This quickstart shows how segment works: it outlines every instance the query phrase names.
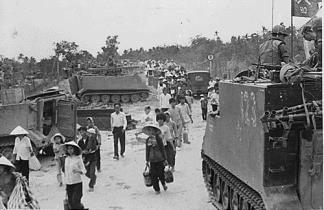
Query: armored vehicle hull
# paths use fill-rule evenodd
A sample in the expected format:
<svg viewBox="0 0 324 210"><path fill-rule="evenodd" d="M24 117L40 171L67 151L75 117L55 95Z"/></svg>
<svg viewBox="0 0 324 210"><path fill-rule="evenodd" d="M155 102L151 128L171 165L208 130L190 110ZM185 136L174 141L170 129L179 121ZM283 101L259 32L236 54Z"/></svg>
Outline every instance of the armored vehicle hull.
<svg viewBox="0 0 324 210"><path fill-rule="evenodd" d="M104 104L122 102L120 103L137 102L141 100L146 100L149 96L149 91L148 87L144 84L139 76L135 75L113 76L102 76L96 75L90 76L84 75L86 76L74 76L70 79L70 83L72 94L76 94L83 103L87 104L92 103L96 104L100 102Z"/></svg>
<svg viewBox="0 0 324 210"><path fill-rule="evenodd" d="M304 96L305 100L311 102L317 100L316 104L320 104L320 110L308 112L308 117L302 112L304 106L295 114L289 114L278 117L274 116L272 121L261 121L265 113L275 115L282 112L280 110L295 110L297 105L303 104L301 87L276 83L249 83L241 84L229 82L221 82L219 87L220 95L220 115L208 115L207 124L202 146L202 170L205 183L213 203L218 209L289 209L293 210L304 209L323 209L323 204L322 200L323 188L322 157L323 153L322 148L323 137L322 128L321 98L313 98L322 87L313 89L308 94ZM309 125L305 128L306 120ZM284 107L294 107L289 109Z"/></svg>
<svg viewBox="0 0 324 210"><path fill-rule="evenodd" d="M24 102L14 104L0 105L0 152L9 159L12 159L12 155L15 138L15 136L11 136L10 133L13 129L19 125L29 131L29 137L31 140L33 148L35 154L38 154L38 151L51 145L51 137L57 132L59 132L66 137L67 140L73 140L76 134L76 105L73 101L69 100L65 94L62 94L57 91L51 91L28 97Z"/></svg>

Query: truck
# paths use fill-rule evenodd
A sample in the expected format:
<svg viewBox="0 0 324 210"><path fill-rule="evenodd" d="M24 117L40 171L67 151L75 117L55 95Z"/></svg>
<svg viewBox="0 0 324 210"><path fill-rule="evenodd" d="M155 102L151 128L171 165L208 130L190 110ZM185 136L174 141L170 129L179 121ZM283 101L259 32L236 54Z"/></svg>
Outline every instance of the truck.
<svg viewBox="0 0 324 210"><path fill-rule="evenodd" d="M67 140L73 140L76 135L76 114L77 106L73 99L58 90L51 90L30 96L20 103L0 105L0 153L5 156L10 160L12 160L12 154L14 145L15 137L10 135L10 133L16 126L20 125L29 132L29 138L30 138L34 153L37 155L40 150L47 148L52 145L50 139L55 133L59 132L67 138Z"/></svg>
<svg viewBox="0 0 324 210"><path fill-rule="evenodd" d="M201 94L207 94L208 92L207 87L208 89L208 84L210 80L210 72L208 71L188 71L187 74L190 86L193 96L198 96Z"/></svg>

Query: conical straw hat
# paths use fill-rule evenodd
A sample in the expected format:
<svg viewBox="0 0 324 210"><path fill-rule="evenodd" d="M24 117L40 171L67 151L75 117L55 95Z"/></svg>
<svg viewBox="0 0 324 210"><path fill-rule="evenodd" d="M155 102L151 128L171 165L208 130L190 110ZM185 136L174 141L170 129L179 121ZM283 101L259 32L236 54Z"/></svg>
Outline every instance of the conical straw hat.
<svg viewBox="0 0 324 210"><path fill-rule="evenodd" d="M16 168L15 167L6 157L2 156L0 158L0 165L3 165L8 166L12 168Z"/></svg>
<svg viewBox="0 0 324 210"><path fill-rule="evenodd" d="M10 135L26 135L30 133L23 128L24 127L18 126L13 130L11 131Z"/></svg>

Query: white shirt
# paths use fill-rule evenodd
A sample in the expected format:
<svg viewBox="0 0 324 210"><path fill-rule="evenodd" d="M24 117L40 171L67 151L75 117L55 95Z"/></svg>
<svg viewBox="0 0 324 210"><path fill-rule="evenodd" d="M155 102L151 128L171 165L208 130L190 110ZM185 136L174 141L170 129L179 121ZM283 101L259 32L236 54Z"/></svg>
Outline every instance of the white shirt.
<svg viewBox="0 0 324 210"><path fill-rule="evenodd" d="M74 173L73 170L80 171L84 174L86 173L86 169L85 169L81 155L77 156L73 155L75 156L67 156L65 160L65 171L64 176L65 174L65 183L69 185L76 184L82 182L81 175L80 173Z"/></svg>
<svg viewBox="0 0 324 210"><path fill-rule="evenodd" d="M161 129L162 133L162 141L164 146L168 145L167 144L167 141L171 141L172 140L172 136L170 130L170 128L166 125L165 124L161 126L158 127Z"/></svg>
<svg viewBox="0 0 324 210"><path fill-rule="evenodd" d="M186 103L185 103L182 105L181 103L175 106L178 107L185 123L187 123L191 121L190 116L191 116L191 112L188 104Z"/></svg>
<svg viewBox="0 0 324 210"><path fill-rule="evenodd" d="M212 104L219 105L219 94L215 93L217 92L212 92L210 96L210 103Z"/></svg>
<svg viewBox="0 0 324 210"><path fill-rule="evenodd" d="M151 124L155 122L155 117L152 111L151 110L149 114L144 113L144 115L142 117L141 122L144 124Z"/></svg>
<svg viewBox="0 0 324 210"><path fill-rule="evenodd" d="M31 155L32 147L29 137L25 136L21 139L18 137L16 137L15 142L13 153L14 154L16 154L16 160L29 160Z"/></svg>
<svg viewBox="0 0 324 210"><path fill-rule="evenodd" d="M115 112L111 114L111 126L112 128L117 127L123 127L124 131L126 129L127 125L126 115L122 112L119 112L119 114L115 114L117 113Z"/></svg>
<svg viewBox="0 0 324 210"><path fill-rule="evenodd" d="M168 108L170 107L169 100L171 99L171 95L167 93L166 96L163 92L160 96L160 108Z"/></svg>

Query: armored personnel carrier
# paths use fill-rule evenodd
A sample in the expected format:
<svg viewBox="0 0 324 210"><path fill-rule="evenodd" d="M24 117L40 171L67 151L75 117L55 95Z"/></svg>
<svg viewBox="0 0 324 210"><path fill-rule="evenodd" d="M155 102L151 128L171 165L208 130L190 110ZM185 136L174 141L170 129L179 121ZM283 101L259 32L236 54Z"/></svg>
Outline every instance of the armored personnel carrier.
<svg viewBox="0 0 324 210"><path fill-rule="evenodd" d="M219 85L219 98L220 104L219 113L212 113L208 117L201 153L203 177L211 199L216 208L224 210L229 209L253 210L260 209L278 210L287 209L296 210L323 209L323 167L322 163L323 157L322 108L322 72L309 72L307 78L303 77L300 81L293 84L278 83L270 80L250 80L222 81Z"/></svg>
<svg viewBox="0 0 324 210"><path fill-rule="evenodd" d="M120 103L137 102L141 100L146 100L149 96L149 89L138 75L134 74L123 74L123 70L118 68L116 70L115 66L114 68L102 68L90 69L85 73L81 75L75 75L69 79L70 83L71 92L77 96L85 105L90 103L95 104L101 103L100 102L104 104L122 102ZM129 71L129 67L125 69Z"/></svg>
<svg viewBox="0 0 324 210"><path fill-rule="evenodd" d="M11 136L10 133L15 127L19 125L26 129L29 133L34 153L37 155L39 150L48 148L51 144L50 138L56 133L59 132L66 137L67 140L73 140L76 134L76 103L65 94L57 90L52 90L29 96L23 101L19 103L0 105L0 153L11 160L15 140L15 136Z"/></svg>

